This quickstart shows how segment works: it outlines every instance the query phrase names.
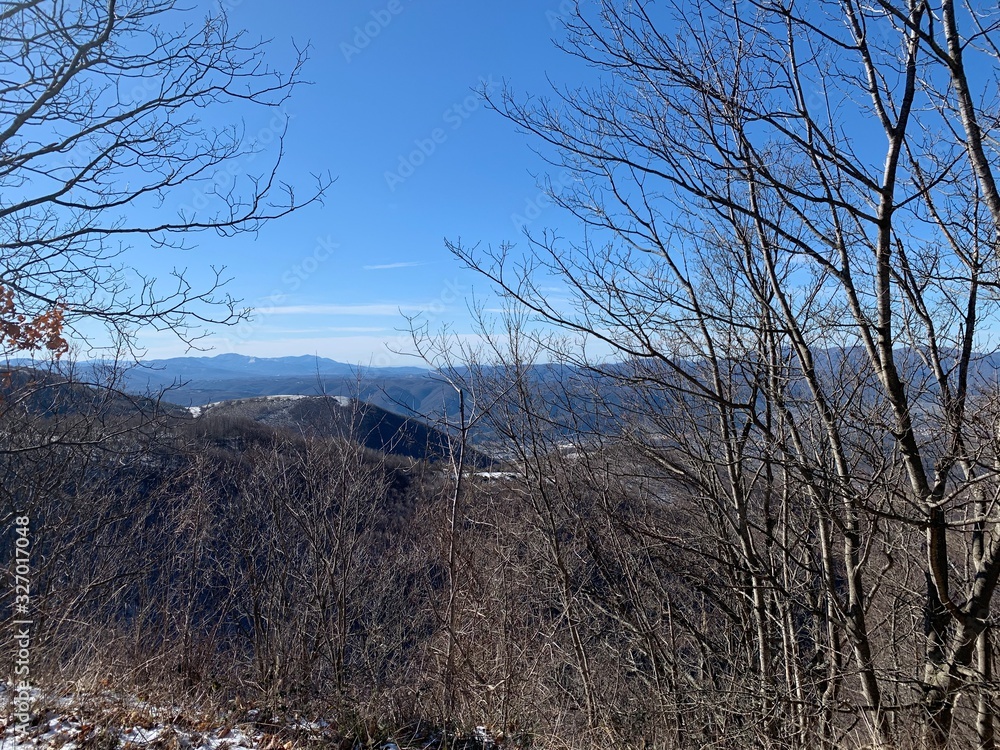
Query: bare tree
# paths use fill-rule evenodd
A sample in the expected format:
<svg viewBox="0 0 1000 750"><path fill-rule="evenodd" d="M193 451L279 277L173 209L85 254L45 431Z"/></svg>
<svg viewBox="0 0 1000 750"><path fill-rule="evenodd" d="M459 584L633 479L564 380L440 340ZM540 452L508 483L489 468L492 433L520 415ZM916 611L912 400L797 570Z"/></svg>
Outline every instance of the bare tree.
<svg viewBox="0 0 1000 750"><path fill-rule="evenodd" d="M84 0L74 3L28 0L0 3L0 267L0 344L5 352L46 347L58 352L66 348L64 329L85 340L94 328L80 329L82 320L96 321L128 348L139 325L171 330L187 343L197 340L202 324L233 322L242 314L233 298L220 292L225 271L216 268L213 281L198 289L179 270L164 284L121 263L122 252L137 243L159 253L187 246L189 235L208 231L225 236L250 231L321 198L330 178L317 176L313 189L301 197L277 176L287 119L281 108L300 79L307 52L300 49L290 71L282 74L267 65L266 44L231 31L224 13L199 18L172 0ZM241 117L269 112L268 138L248 138ZM271 139L275 144L268 156L257 158Z"/></svg>
<svg viewBox="0 0 1000 750"><path fill-rule="evenodd" d="M665 4L603 0L570 16L564 48L600 73L599 83L525 103L507 91L491 103L520 127L540 138L554 164L574 170L580 179L552 197L588 228L587 240L574 245L547 233L531 237L528 258L519 262L509 246L487 253L456 245L453 250L536 316L597 342L630 365L597 368L648 400L648 409L625 422L651 459L712 503L719 545L709 554L742 572L756 648L744 656L760 680L758 693L766 746L811 746L804 706L817 707L823 726L861 721L876 747L894 747L908 730L905 718L915 706L927 749L958 743L993 748L992 601L1000 571L1000 535L996 526L997 412L992 390L1000 199L995 180L997 108L990 87L1000 43L996 12L974 4L837 0L813 3L681 1ZM813 659L796 658L795 607L816 617ZM548 276L567 286L575 303L561 306L541 289ZM787 710L801 728L796 741L778 731ZM890 625L903 602L915 627ZM806 669L827 670L808 697ZM777 704L777 671L783 663L786 696ZM854 715L835 717L848 690ZM812 518L814 535L795 535L803 518ZM682 420L685 429L662 430L670 420ZM918 579L925 593L911 596Z"/></svg>

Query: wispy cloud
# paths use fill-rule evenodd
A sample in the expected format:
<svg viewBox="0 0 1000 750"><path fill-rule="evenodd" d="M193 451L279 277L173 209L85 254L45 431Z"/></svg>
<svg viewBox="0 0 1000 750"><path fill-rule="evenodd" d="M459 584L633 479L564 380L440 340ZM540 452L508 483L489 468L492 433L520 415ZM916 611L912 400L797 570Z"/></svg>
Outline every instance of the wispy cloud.
<svg viewBox="0 0 1000 750"><path fill-rule="evenodd" d="M427 306L416 304L401 304L364 303L360 304L322 304L275 306L257 309L259 313L270 315L310 315L314 316L327 315L356 316L385 316L398 317L401 312L406 313L420 312Z"/></svg>
<svg viewBox="0 0 1000 750"><path fill-rule="evenodd" d="M369 265L362 266L364 270L369 271L384 270L415 267L427 265L426 262L411 261L409 262L397 262L385 264Z"/></svg>
<svg viewBox="0 0 1000 750"><path fill-rule="evenodd" d="M312 335L332 333L374 333L392 330L381 326L330 326L328 327L314 328L288 329L284 328L266 327L260 329L269 335Z"/></svg>

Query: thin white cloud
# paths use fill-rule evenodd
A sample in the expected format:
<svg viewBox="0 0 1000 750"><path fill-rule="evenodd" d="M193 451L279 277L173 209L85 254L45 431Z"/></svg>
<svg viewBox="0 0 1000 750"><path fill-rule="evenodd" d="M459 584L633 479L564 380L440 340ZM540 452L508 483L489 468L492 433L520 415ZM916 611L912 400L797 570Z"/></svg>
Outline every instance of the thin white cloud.
<svg viewBox="0 0 1000 750"><path fill-rule="evenodd" d="M367 265L363 266L364 270L369 271L384 270L415 267L427 265L427 262L420 262L413 261L409 262L398 262L385 264Z"/></svg>
<svg viewBox="0 0 1000 750"><path fill-rule="evenodd" d="M256 312L263 315L315 315L370 316L385 316L398 317L401 311L405 313L414 313L426 309L426 306L411 304L396 304L364 303L362 304L324 304L275 306L258 308Z"/></svg>
<svg viewBox="0 0 1000 750"><path fill-rule="evenodd" d="M333 332L340 333L372 333L383 332L391 329L381 326L331 326L319 328L311 328L291 329L262 326L261 331L267 334L276 335L313 335L324 334Z"/></svg>

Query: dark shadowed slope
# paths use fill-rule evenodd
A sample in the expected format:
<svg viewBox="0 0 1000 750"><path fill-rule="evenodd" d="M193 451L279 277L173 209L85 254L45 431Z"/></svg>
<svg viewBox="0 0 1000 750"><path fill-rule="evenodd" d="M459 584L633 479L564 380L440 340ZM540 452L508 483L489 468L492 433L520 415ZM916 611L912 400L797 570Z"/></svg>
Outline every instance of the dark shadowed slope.
<svg viewBox="0 0 1000 750"><path fill-rule="evenodd" d="M348 438L372 450L418 459L439 459L448 457L450 448L447 434L415 419L409 419L376 406L343 396L321 396L277 395L264 397L232 400L202 407L199 419L216 421L229 419L240 420L249 419L272 428L299 433L305 436ZM473 461L480 465L484 460L477 453Z"/></svg>

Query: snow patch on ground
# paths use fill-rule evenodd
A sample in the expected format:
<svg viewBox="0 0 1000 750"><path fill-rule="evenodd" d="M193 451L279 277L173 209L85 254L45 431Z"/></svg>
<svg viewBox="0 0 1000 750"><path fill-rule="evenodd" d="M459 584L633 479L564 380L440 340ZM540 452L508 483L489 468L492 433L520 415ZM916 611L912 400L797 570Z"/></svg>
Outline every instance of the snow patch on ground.
<svg viewBox="0 0 1000 750"><path fill-rule="evenodd" d="M237 722L209 721L188 715L179 708L165 709L152 706L144 701L112 696L101 702L103 709L86 708L78 698L48 698L36 688L31 688L31 718L25 730L20 729L14 717L0 718L0 750L13 750L17 748L34 748L38 750L81 750L85 748L115 747L124 750L160 750L164 748L182 748L186 750L257 750L262 747L277 750L292 750L294 743L280 741L276 736L266 734L249 721L237 726ZM0 703L11 696L11 685L0 682Z"/></svg>
<svg viewBox="0 0 1000 750"><path fill-rule="evenodd" d="M44 719L26 732L17 732L14 725L5 727L0 735L0 750L13 750L17 748L36 748L40 750L77 750L88 747L119 747L125 750L135 750L174 747L190 750L256 750L260 748L292 748L292 743L281 743L275 738L248 727L211 727L185 728L169 722L159 723L152 726L101 726L83 721L73 712L69 712Z"/></svg>
<svg viewBox="0 0 1000 750"><path fill-rule="evenodd" d="M61 697L31 688L31 718L26 731L19 731L14 717L0 715L0 750L31 748L35 750L102 750L106 748L121 750L302 750L319 747L353 747L357 750L399 750L403 747L420 747L428 750L454 746L475 750L499 750L502 743L482 726L477 727L471 737L461 743L434 732L417 740L415 734L407 745L391 740L365 744L355 741L345 744L346 738L324 719L309 720L299 715L281 718L253 709L238 711L235 716L221 716L208 712L153 704L137 697L104 690L82 697L77 694ZM0 681L0 703L10 707L13 696L10 684Z"/></svg>

